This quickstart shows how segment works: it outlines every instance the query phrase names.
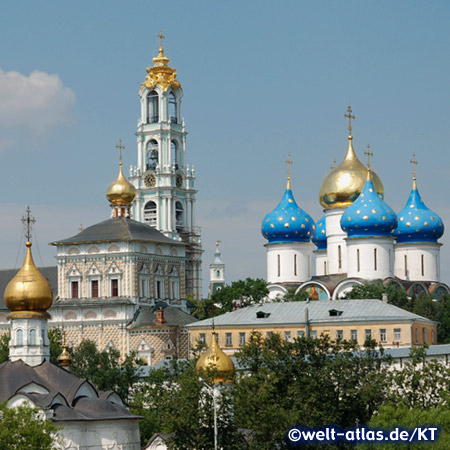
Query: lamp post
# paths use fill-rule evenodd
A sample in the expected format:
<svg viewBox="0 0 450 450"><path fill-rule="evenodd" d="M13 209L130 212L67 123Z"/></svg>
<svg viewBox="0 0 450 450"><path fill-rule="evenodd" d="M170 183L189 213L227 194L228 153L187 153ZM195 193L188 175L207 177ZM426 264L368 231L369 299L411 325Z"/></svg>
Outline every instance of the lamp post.
<svg viewBox="0 0 450 450"><path fill-rule="evenodd" d="M217 402L216 387L212 387L205 382L201 377L199 377L199 381L204 385L208 392L212 394L213 398L213 402L214 422L214 450L218 450L218 437L217 416Z"/></svg>

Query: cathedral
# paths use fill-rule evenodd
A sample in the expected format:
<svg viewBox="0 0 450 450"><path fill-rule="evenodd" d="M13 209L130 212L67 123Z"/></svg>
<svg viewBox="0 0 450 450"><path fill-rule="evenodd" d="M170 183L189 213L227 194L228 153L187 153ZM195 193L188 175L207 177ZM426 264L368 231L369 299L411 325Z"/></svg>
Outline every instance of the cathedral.
<svg viewBox="0 0 450 450"><path fill-rule="evenodd" d="M349 122L348 148L343 161L324 177L319 195L319 200L324 209L324 215L316 224L308 213L298 206L293 195L289 170L286 190L281 201L263 220L261 230L267 242L267 278L270 298L283 297L290 289L297 293L305 291L311 300L334 300L342 298L355 286L380 279L385 285L404 286L409 295L430 294L436 299L450 292L449 286L440 282L440 244L437 240L444 234L444 226L440 217L426 206L419 194L416 177L416 161L413 157L413 177L412 190L404 208L397 214L384 200L384 187L379 177L370 167L371 149L365 152L368 157L368 167L361 163L354 151L351 120L355 118L349 105L346 116Z"/></svg>

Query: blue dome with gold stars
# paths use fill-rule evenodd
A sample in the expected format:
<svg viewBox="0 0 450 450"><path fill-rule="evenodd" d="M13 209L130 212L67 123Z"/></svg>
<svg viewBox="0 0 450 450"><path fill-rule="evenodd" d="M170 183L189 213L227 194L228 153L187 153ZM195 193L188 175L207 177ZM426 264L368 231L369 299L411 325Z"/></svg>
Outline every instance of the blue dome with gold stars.
<svg viewBox="0 0 450 450"><path fill-rule="evenodd" d="M371 172L368 170L368 177L361 193L358 197L345 211L341 218L341 228L347 232L348 237L376 237L391 236L391 234L397 227L397 217L392 208L389 207L377 193L374 187L371 177Z"/></svg>
<svg viewBox="0 0 450 450"><path fill-rule="evenodd" d="M317 222L316 223L316 233L314 237L312 238L312 242L316 245L318 250L326 250L327 248L327 244L326 225L325 216L324 216Z"/></svg>
<svg viewBox="0 0 450 450"><path fill-rule="evenodd" d="M283 197L281 201L273 211L266 215L262 223L261 231L264 237L271 243L302 242L309 242L315 233L315 223L311 216L298 206L293 196L289 180Z"/></svg>
<svg viewBox="0 0 450 450"><path fill-rule="evenodd" d="M415 179L413 180L413 187L410 196L404 208L398 213L399 221L397 229L393 234L396 238L398 243L415 242L435 242L444 234L444 226L441 218L424 204L418 191Z"/></svg>

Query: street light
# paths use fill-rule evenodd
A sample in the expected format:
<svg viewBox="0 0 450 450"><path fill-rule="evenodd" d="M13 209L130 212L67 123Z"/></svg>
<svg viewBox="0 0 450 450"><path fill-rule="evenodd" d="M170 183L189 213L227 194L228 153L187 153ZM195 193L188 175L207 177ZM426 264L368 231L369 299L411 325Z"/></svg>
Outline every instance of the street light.
<svg viewBox="0 0 450 450"><path fill-rule="evenodd" d="M212 393L213 399L214 422L214 450L218 450L218 443L217 445L218 437L217 416L217 411L216 386L212 387L208 384L200 377L199 376L199 381L204 385L209 393Z"/></svg>

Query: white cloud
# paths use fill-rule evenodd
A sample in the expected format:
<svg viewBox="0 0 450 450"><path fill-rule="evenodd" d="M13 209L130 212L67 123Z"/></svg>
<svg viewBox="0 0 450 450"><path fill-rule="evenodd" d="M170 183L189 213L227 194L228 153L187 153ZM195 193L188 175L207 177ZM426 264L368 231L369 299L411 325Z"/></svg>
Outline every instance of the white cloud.
<svg viewBox="0 0 450 450"><path fill-rule="evenodd" d="M65 87L57 74L50 74L37 70L33 71L29 76L13 71L5 72L0 69L0 127L4 129L19 129L27 131L32 137L38 137L46 134L56 127L69 123L72 119L72 111L76 98L74 92L69 88ZM12 137L4 138L10 146ZM6 146L0 140L0 150Z"/></svg>

